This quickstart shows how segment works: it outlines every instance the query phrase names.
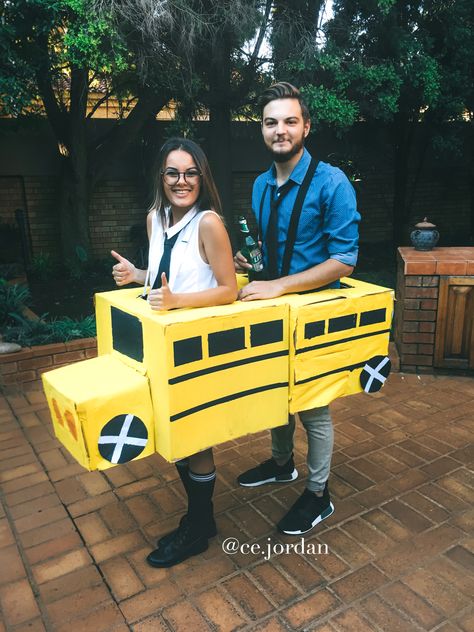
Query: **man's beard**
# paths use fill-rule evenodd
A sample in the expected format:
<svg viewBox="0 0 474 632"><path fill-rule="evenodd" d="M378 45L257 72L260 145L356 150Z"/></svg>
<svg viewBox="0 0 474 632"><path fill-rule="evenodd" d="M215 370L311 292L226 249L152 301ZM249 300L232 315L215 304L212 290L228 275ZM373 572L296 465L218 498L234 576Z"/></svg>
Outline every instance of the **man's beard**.
<svg viewBox="0 0 474 632"><path fill-rule="evenodd" d="M294 156L300 152L304 145L304 138L300 138L302 139L292 147L289 151L285 152L275 152L270 149L270 152L274 161L278 163L283 163L288 161Z"/></svg>

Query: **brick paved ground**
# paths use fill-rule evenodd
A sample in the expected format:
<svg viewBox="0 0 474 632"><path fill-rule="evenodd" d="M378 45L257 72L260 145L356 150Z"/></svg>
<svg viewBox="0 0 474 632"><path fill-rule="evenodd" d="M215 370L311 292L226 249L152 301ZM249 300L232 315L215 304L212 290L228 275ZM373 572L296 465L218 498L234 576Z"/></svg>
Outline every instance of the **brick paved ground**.
<svg viewBox="0 0 474 632"><path fill-rule="evenodd" d="M0 398L0 600L3 621L0 631L163 631L240 630L388 631L435 630L441 632L474 631L473 498L474 477L469 468L473 461L474 380L470 379L395 374L381 393L370 397L363 395L340 400L332 406L336 424L336 444L330 485L337 512L304 540L316 553L275 555L266 561L263 555L225 555L221 549L222 539L235 535L241 542L280 545L294 540L277 536L273 524L304 487L304 476L289 486L272 486L253 491L235 487L236 474L268 456L267 434L229 443L216 450L219 476L216 491L217 520L220 532L205 554L169 570L148 569L143 560L156 538L175 525L185 505L174 468L157 456L102 472L88 473L73 461L53 437L41 391L9 392ZM304 439L298 431L296 463L304 475Z"/></svg>

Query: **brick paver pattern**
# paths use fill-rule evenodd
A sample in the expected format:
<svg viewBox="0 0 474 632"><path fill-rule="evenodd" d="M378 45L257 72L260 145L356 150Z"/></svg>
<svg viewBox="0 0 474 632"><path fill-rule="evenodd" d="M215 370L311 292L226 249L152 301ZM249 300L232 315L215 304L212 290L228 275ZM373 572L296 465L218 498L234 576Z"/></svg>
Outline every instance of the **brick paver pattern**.
<svg viewBox="0 0 474 632"><path fill-rule="evenodd" d="M381 392L372 396L359 395L338 400L331 405L335 422L335 447L330 485L336 512L303 539L279 536L273 526L304 488L306 439L301 429L297 431L295 460L301 476L292 484L246 489L236 486L236 475L269 456L268 432L227 443L215 450L218 473L215 504L219 535L211 541L208 551L171 569L152 569L143 561L158 537L175 527L186 503L174 467L157 455L103 472L85 472L54 438L44 397L37 385L21 391L12 388L0 396L0 620L0 631L158 631L307 630L323 632L474 631L473 498L473 462L474 381L470 378L394 374ZM232 536L245 545L260 544L261 552L240 551L233 555L223 553L222 542ZM304 550L279 553L287 543L299 543Z"/></svg>

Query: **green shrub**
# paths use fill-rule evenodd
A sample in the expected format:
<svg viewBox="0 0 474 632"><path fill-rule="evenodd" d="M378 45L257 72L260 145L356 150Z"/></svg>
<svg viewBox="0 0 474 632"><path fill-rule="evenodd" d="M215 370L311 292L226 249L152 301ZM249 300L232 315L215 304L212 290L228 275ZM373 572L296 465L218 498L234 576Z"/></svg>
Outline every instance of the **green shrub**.
<svg viewBox="0 0 474 632"><path fill-rule="evenodd" d="M83 319L77 320L69 318L54 319L50 321L45 320L47 315L43 315L40 320L28 320L21 316L15 315L14 319L16 324L6 326L3 333L3 339L7 342L14 342L22 346L31 346L47 344L59 342L65 342L76 339L92 337L96 335L96 330L95 317L91 315Z"/></svg>
<svg viewBox="0 0 474 632"><path fill-rule="evenodd" d="M58 274L59 265L56 259L49 253L41 252L33 257L29 266L29 273L35 278L41 281L47 281Z"/></svg>
<svg viewBox="0 0 474 632"><path fill-rule="evenodd" d="M25 307L30 304L31 299L29 290L26 286L17 284L8 284L6 280L0 277L0 327L2 328L8 324L14 322L15 315L21 315Z"/></svg>

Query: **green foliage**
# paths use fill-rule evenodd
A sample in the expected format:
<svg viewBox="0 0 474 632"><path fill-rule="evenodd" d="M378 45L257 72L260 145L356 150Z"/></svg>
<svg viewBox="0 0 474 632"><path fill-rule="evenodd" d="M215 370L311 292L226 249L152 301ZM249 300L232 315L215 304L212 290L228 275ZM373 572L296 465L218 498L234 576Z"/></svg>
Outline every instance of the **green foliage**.
<svg viewBox="0 0 474 632"><path fill-rule="evenodd" d="M2 329L10 323L12 323L16 315L20 315L25 307L29 304L31 299L29 290L26 286L17 284L10 284L4 279L0 277L0 326Z"/></svg>
<svg viewBox="0 0 474 632"><path fill-rule="evenodd" d="M110 16L105 12L100 15L91 9L91 3L84 0L63 0L64 5L76 19L71 20L69 27L64 36L64 59L80 67L99 68L108 73L127 70L128 65L127 61L128 53L125 43L116 30L112 28Z"/></svg>
<svg viewBox="0 0 474 632"><path fill-rule="evenodd" d="M0 113L14 116L41 111L40 98L46 97L44 82L49 83L53 90L62 110L66 112L68 101L67 94L70 84L70 75L72 67L90 70L94 75L96 85L107 79L109 83L130 68L131 60L124 41L106 13L98 16L89 0L16 0L4 3L2 19L0 23L0 53L5 61L2 65L0 76Z"/></svg>
<svg viewBox="0 0 474 632"><path fill-rule="evenodd" d="M316 86L312 85L302 86L302 92L308 104L315 127L319 123L323 122L341 128L350 127L357 120L359 113L359 109L356 103L352 101L337 91L329 89L322 85Z"/></svg>
<svg viewBox="0 0 474 632"><path fill-rule="evenodd" d="M29 266L29 272L31 276L41 281L48 281L58 273L59 267L58 261L49 253L45 252L41 252L33 256Z"/></svg>
<svg viewBox="0 0 474 632"><path fill-rule="evenodd" d="M323 47L314 48L312 53L288 64L305 91L315 116L319 121L337 127L348 127L358 120L375 120L385 124L401 115L410 121L430 120L460 115L467 108L468 94L472 95L473 15L472 3L467 0L456 0L446 3L425 0L409 3L396 0L334 0L334 18L324 25L325 42Z"/></svg>
<svg viewBox="0 0 474 632"><path fill-rule="evenodd" d="M14 342L22 346L28 346L61 342L82 338L92 337L96 335L95 317L91 315L80 319L73 319L68 317L53 319L48 319L45 313L40 319L30 320L24 316L24 309L32 302L29 290L25 285L8 284L5 279L0 278L0 329L4 342Z"/></svg>
<svg viewBox="0 0 474 632"><path fill-rule="evenodd" d="M14 317L16 324L12 324L5 327L3 334L3 339L7 342L13 342L23 346L31 346L61 342L65 342L76 339L92 337L96 335L95 317L91 315L83 319L77 320L69 318L56 319L49 321L45 321L46 315L43 315L40 320L28 320L16 314Z"/></svg>

